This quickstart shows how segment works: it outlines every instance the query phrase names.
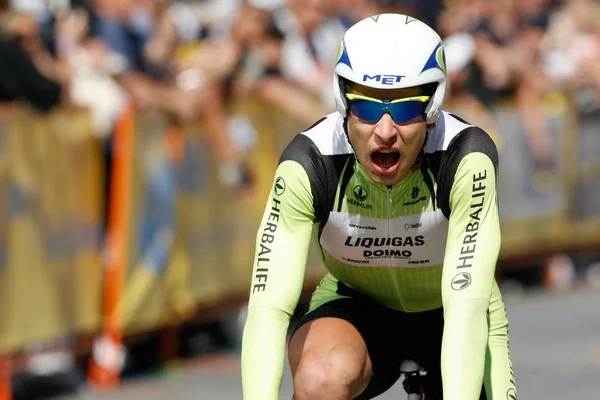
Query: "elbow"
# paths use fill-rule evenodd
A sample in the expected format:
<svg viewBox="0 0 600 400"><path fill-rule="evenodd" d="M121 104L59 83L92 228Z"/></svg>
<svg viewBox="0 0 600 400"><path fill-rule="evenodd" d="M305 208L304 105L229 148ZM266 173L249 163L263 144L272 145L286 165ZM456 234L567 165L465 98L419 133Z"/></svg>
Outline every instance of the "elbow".
<svg viewBox="0 0 600 400"><path fill-rule="evenodd" d="M481 298L476 298L472 299L464 299L452 302L453 301L448 301L443 304L445 318L449 316L453 318L458 318L465 322L479 318L483 318L487 320L487 316L489 303L489 299Z"/></svg>

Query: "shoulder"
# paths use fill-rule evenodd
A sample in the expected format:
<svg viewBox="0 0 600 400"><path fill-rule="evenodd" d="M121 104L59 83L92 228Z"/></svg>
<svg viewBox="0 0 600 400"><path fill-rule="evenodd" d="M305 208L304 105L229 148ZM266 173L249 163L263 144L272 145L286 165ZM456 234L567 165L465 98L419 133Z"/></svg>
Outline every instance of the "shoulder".
<svg viewBox="0 0 600 400"><path fill-rule="evenodd" d="M311 160L313 164L318 159L333 156L347 155L352 153L352 149L346 137L343 125L343 118L339 113L335 112L326 116L318 121L310 127L296 136L287 146L282 155L280 162L291 160L296 161L303 165Z"/></svg>
<svg viewBox="0 0 600 400"><path fill-rule="evenodd" d="M344 167L353 153L345 133L342 116L337 112L328 115L315 123L311 127L297 135L289 144L284 151L279 162L279 169L290 163L298 164L306 174L314 202L315 215L319 221L325 218L335 196L335 189L339 180ZM298 169L293 167L295 177L290 177L297 180Z"/></svg>
<svg viewBox="0 0 600 400"><path fill-rule="evenodd" d="M450 194L454 185L457 173L462 174L477 170L481 167L481 163L489 159L496 173L498 168L498 154L494 142L484 130L463 120L454 114L443 112L438 119L435 128L429 131L425 151L430 161L430 165L435 175L438 186L438 203L444 214L448 218L450 214Z"/></svg>
<svg viewBox="0 0 600 400"><path fill-rule="evenodd" d="M488 156L496 167L498 162L498 155L495 143L487 133L481 128L471 124L454 114L446 112L443 112L438 119L435 128L429 132L427 143L425 147L425 152L430 154L441 153L444 158L452 158L459 162L467 155L471 153L482 153Z"/></svg>

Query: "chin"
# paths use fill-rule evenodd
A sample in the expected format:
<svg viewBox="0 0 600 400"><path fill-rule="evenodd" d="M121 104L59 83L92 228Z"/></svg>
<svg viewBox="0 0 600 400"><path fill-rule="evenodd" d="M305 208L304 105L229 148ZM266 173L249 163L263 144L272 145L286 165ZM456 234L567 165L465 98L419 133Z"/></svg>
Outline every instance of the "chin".
<svg viewBox="0 0 600 400"><path fill-rule="evenodd" d="M402 178L396 174L392 175L382 175L372 172L370 178L376 183L387 186L394 185L400 183L402 180Z"/></svg>

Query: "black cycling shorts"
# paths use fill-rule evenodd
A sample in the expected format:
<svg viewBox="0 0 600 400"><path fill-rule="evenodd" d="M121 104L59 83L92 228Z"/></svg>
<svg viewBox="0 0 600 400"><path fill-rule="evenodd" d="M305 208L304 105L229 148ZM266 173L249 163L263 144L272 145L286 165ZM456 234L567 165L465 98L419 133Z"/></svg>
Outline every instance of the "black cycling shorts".
<svg viewBox="0 0 600 400"><path fill-rule="evenodd" d="M338 294L352 297L333 300L306 314L296 322L291 331L293 335L302 326L310 321L325 317L333 317L342 319L352 324L362 336L366 344L373 367L373 374L366 390L354 399L359 400L371 399L383 393L393 386L400 376L400 365L403 360L408 359L416 361L428 372L425 381L425 392L428 400L442 399L442 391L440 362L443 327L443 308L424 312L408 313L390 309L339 282L338 287ZM487 399L483 389L481 400Z"/></svg>

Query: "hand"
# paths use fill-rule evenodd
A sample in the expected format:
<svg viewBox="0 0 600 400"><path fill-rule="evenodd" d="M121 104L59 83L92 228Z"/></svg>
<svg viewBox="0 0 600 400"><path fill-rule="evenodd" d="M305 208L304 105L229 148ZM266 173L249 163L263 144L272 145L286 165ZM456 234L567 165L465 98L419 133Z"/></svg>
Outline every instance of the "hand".
<svg viewBox="0 0 600 400"><path fill-rule="evenodd" d="M217 173L217 177L221 185L229 192L233 195L238 196L244 193L250 193L254 187L254 180L252 171L248 166L242 163L237 163L233 164L223 164L219 166Z"/></svg>
<svg viewBox="0 0 600 400"><path fill-rule="evenodd" d="M239 61L240 55L240 50L238 46L230 40L225 40L215 43L205 43L199 46L195 53L192 62L192 66L201 70L206 74L209 79L219 80L233 73Z"/></svg>
<svg viewBox="0 0 600 400"><path fill-rule="evenodd" d="M84 39L88 32L88 16L86 11L81 9L75 9L62 15L57 22L56 29L57 42L66 41L72 43L79 43Z"/></svg>
<svg viewBox="0 0 600 400"><path fill-rule="evenodd" d="M39 28L37 22L29 16L23 14L12 12L10 12L3 16L0 22L2 25L2 29L5 34L12 37L21 38L25 38L33 36L39 36Z"/></svg>
<svg viewBox="0 0 600 400"><path fill-rule="evenodd" d="M198 119L202 113L202 106L204 101L210 101L210 99L205 99L202 92L202 87L197 89L187 90L179 90L179 93L173 106L173 112L181 119L185 121L194 120Z"/></svg>
<svg viewBox="0 0 600 400"><path fill-rule="evenodd" d="M40 36L39 25L32 17L23 14L10 12L4 16L0 22L3 33L14 39L16 39L24 50L31 55L39 53L43 48Z"/></svg>

